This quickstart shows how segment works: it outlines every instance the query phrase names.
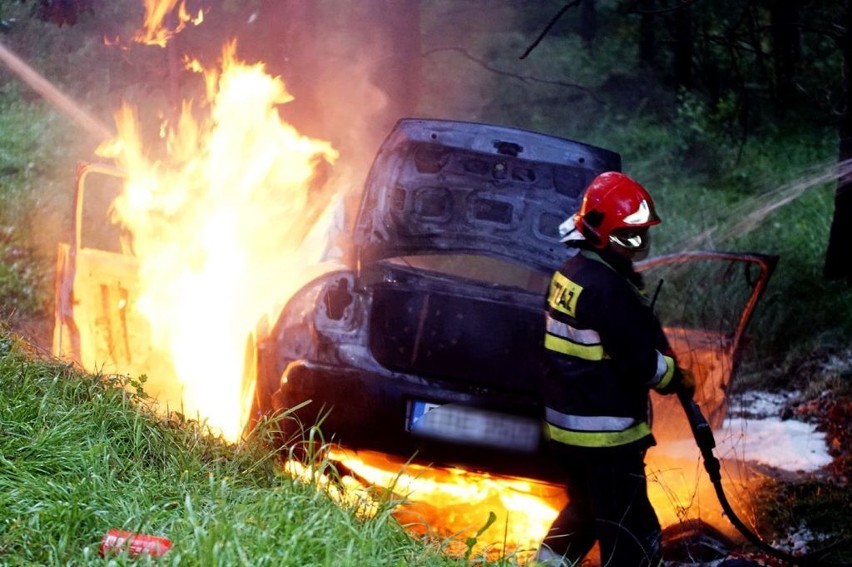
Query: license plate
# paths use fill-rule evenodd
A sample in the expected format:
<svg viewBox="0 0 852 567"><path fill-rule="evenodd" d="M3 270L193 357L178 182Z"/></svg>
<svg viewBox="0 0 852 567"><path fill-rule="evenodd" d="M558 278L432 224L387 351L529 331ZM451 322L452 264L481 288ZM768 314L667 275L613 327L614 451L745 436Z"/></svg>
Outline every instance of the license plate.
<svg viewBox="0 0 852 567"><path fill-rule="evenodd" d="M541 428L541 422L532 418L511 415L458 404L439 404L418 400L414 400L409 403L407 430L417 436L455 443L485 446L523 452L533 452L538 446Z"/></svg>

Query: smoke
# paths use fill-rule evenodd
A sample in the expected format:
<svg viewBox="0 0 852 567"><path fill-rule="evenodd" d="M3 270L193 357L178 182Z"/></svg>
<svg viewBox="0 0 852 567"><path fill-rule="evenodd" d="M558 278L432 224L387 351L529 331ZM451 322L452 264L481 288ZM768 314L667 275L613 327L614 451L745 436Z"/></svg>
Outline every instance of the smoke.
<svg viewBox="0 0 852 567"><path fill-rule="evenodd" d="M294 100L280 107L282 118L307 136L328 141L341 155L329 175L328 184L345 205L347 222L351 219L368 169L381 142L397 120L414 112L416 95L409 96L394 88L395 82L402 80L390 67L398 67L399 46L405 44L399 35L407 32L393 20L400 10L396 3L372 2L301 2L287 3L267 1L252 11L222 8L218 13L212 8L199 27L185 30L176 44L200 57L218 53L220 42L235 39L237 43L237 55L248 62L263 62L270 74L281 77ZM419 25L417 18L408 25ZM376 8L380 5L385 7L383 12Z"/></svg>

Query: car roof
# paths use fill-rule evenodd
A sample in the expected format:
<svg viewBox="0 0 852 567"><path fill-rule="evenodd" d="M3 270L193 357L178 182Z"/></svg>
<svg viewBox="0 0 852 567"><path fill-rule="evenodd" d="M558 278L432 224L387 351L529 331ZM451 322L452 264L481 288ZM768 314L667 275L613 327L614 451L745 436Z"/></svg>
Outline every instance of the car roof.
<svg viewBox="0 0 852 567"><path fill-rule="evenodd" d="M580 142L511 127L458 121L407 118L399 121L382 144L368 175L353 233L353 242L360 265L389 257L427 253L464 253L496 256L541 270L554 270L564 259L566 252L559 240L558 225L579 208L582 191L596 175L604 171L621 171L621 158L617 153Z"/></svg>

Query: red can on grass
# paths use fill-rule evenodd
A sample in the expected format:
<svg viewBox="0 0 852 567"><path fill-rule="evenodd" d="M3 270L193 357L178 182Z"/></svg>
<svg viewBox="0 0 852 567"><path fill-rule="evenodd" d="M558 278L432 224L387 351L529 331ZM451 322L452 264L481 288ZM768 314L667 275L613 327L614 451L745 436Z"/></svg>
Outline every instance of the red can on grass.
<svg viewBox="0 0 852 567"><path fill-rule="evenodd" d="M168 538L145 534L136 533L115 529L110 529L104 536L100 548L100 556L104 557L109 554L118 554L126 550L131 557L134 557L144 553L156 557L161 556L169 550L171 546L171 542Z"/></svg>

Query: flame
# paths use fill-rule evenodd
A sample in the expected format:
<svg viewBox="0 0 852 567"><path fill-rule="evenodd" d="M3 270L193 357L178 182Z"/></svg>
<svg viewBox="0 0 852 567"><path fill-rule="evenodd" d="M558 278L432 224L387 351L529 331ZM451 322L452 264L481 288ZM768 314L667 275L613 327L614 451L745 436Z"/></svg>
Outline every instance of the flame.
<svg viewBox="0 0 852 567"><path fill-rule="evenodd" d="M280 119L276 106L292 100L281 80L268 75L262 64L249 65L236 60L234 42L224 48L221 69L203 70L207 87L206 118L196 120L192 103L185 102L177 124L166 129L167 158L155 162L145 153L136 112L126 104L116 114L118 137L97 150L100 155L116 158L129 175L123 193L113 205L117 221L132 233L132 246L139 263L139 293L136 309L149 321L153 344L168 357L178 380L177 396L160 401L207 420L208 425L233 441L240 436L246 411L242 383L245 341L261 316L270 312L298 288L301 267L320 258L323 242L314 238L311 245L301 245L311 229L322 231L329 221L333 195L321 187L322 167L334 163L338 153L328 143L303 136Z"/></svg>
<svg viewBox="0 0 852 567"><path fill-rule="evenodd" d="M569 501L564 487L530 479L497 476L454 468L428 467L402 462L390 456L366 451L355 452L335 447L330 450L330 459L340 463L360 480L360 485L347 476L339 483L323 483L334 489L332 496L339 501L369 512L377 508L364 503L368 497L377 498L376 488L390 492L396 501L392 514L412 535L437 541L449 555L479 557L494 561L510 556L521 565L529 562L561 509ZM663 529L700 518L736 541L741 537L727 520L715 496L713 486L702 472L697 448L681 443L676 455L651 452L647 464L648 494ZM747 492L755 480L736 463L726 463L726 491L741 518L748 515ZM296 466L289 469L296 477L316 482L316 475ZM495 514L496 520L485 530L490 512ZM364 490L365 485L374 488L372 492Z"/></svg>
<svg viewBox="0 0 852 567"><path fill-rule="evenodd" d="M198 25L203 22L203 11L199 10L195 16L190 15L186 7L186 0L181 0L178 5L178 0L144 0L145 9L144 26L133 39L140 43L165 47L171 37L183 30L189 24ZM166 28L166 20L171 14L176 22L172 29Z"/></svg>
<svg viewBox="0 0 852 567"><path fill-rule="evenodd" d="M492 561L509 554L523 562L531 558L558 513L568 500L562 487L524 478L502 477L455 468L429 467L397 461L386 455L368 452L353 452L335 447L330 456L359 477L362 483L391 491L399 501L393 512L394 516L410 533L442 542L450 555L461 556L469 552L473 556L485 556ZM495 521L486 529L490 512L496 516Z"/></svg>

